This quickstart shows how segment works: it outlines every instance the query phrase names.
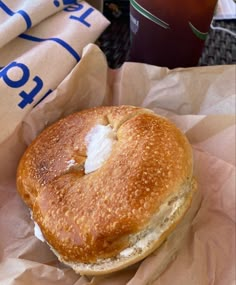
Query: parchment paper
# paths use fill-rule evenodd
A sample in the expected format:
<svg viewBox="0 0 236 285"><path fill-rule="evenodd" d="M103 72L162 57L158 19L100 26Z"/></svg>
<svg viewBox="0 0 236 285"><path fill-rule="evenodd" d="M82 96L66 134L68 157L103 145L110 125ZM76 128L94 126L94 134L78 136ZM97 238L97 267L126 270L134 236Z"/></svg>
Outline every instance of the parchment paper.
<svg viewBox="0 0 236 285"><path fill-rule="evenodd" d="M118 70L109 69L103 54L96 45L90 44L84 50L81 60L72 71L47 98L28 113L15 132L4 142L0 145L0 252L0 285L38 284L79 285L90 284L139 285L143 284L166 285L235 285L235 90L235 66L220 66L170 70L138 63L126 63ZM112 275L103 277L92 277L80 276L58 262L46 244L36 239L33 232L33 224L28 210L17 194L15 186L15 172L18 161L25 148L41 130L59 118L75 111L94 106L129 104L150 108L160 114L168 117L186 134L192 144L194 155L194 172L202 198L200 208L195 212L189 228L182 226L175 238L164 244L159 252L155 252L137 265ZM166 268L160 268L163 259L168 257L172 258Z"/></svg>

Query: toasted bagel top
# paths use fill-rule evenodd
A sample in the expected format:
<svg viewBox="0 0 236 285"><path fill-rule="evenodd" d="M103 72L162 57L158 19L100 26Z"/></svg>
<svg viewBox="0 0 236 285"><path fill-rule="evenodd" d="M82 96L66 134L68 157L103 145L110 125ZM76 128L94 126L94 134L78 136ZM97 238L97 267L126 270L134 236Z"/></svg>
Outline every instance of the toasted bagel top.
<svg viewBox="0 0 236 285"><path fill-rule="evenodd" d="M192 182L192 154L190 145L186 138L176 126L168 120L145 109L130 106L108 107L104 106L90 109L75 113L60 120L45 129L32 143L28 148L21 159L17 173L17 185L19 193L25 202L32 210L34 219L39 225L47 242L57 251L64 261L88 263L95 263L102 258L112 258L130 245L132 236L148 227L152 218L169 198L177 196ZM86 136L95 125L109 125L115 133L115 139L110 155L100 168L88 174L84 173L84 165L87 155Z"/></svg>

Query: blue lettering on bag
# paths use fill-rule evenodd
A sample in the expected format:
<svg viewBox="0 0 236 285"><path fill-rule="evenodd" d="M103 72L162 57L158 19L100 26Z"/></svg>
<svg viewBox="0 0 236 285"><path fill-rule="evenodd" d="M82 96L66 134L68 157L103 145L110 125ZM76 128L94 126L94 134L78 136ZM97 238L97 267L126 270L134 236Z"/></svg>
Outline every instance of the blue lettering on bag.
<svg viewBox="0 0 236 285"><path fill-rule="evenodd" d="M88 8L82 15L78 17L73 15L72 15L68 18L79 21L80 22L86 26L89 27L92 25L86 21L84 20L95 10L92 8Z"/></svg>
<svg viewBox="0 0 236 285"><path fill-rule="evenodd" d="M13 88L18 88L22 86L28 81L30 74L30 72L27 66L21 63L13 62L11 62L11 63L0 70L0 76L7 85ZM14 80L9 78L7 72L13 68L17 68L21 69L22 73L22 77L20 79Z"/></svg>
<svg viewBox="0 0 236 285"><path fill-rule="evenodd" d="M42 88L43 86L43 82L40 77L36 76L33 79L36 83L35 87L28 93L27 93L24 91L20 92L19 95L23 100L17 105L22 109L27 105L32 103L34 98L39 92Z"/></svg>
<svg viewBox="0 0 236 285"><path fill-rule="evenodd" d="M83 7L83 5L79 3L74 3L76 4L73 4L63 9L64 11L69 12L73 12L81 10Z"/></svg>
<svg viewBox="0 0 236 285"><path fill-rule="evenodd" d="M27 29L28 29L32 26L32 22L30 16L23 10L19 10L15 12L10 9L3 1L0 1L0 7L4 12L10 16L14 16L16 14L20 14L22 16L26 23Z"/></svg>
<svg viewBox="0 0 236 285"><path fill-rule="evenodd" d="M19 37L26 40L29 40L34 42L38 42L51 41L55 42L60 45L64 48L75 58L77 62L80 60L80 56L79 55L68 43L63 40L59 38L54 37L52 38L47 38L45 39L30 35L28 35L24 33L25 34L21 34Z"/></svg>
<svg viewBox="0 0 236 285"><path fill-rule="evenodd" d="M67 5L75 3L75 0L63 0L62 3L63 1L63 5ZM52 2L54 3L53 4L57 7L59 7L61 3L59 2L61 1L56 0Z"/></svg>
<svg viewBox="0 0 236 285"><path fill-rule="evenodd" d="M87 9L82 15L78 17L78 16L71 15L69 18L69 19L76 20L80 22L86 26L89 27L92 25L86 21L85 20L94 10L94 8L91 8L91 7ZM84 5L80 3L76 3L76 4L71 5L65 8L64 7L64 11L69 12L74 12L79 11L84 8Z"/></svg>
<svg viewBox="0 0 236 285"><path fill-rule="evenodd" d="M30 75L30 71L28 67L24 64L22 63L13 62L11 63L0 70L0 79L4 79L3 80L9 87L13 88L17 88L21 87L27 83L29 79ZM32 103L35 97L40 91L43 87L43 83L42 79L38 76L36 75L33 79L33 80L36 84L34 88L28 93L24 90L22 91L18 94L22 99L20 103L17 105L22 109L24 109L27 105ZM22 76L18 79L14 79L14 80L10 78L8 73L12 68L17 68L21 70L22 74Z"/></svg>

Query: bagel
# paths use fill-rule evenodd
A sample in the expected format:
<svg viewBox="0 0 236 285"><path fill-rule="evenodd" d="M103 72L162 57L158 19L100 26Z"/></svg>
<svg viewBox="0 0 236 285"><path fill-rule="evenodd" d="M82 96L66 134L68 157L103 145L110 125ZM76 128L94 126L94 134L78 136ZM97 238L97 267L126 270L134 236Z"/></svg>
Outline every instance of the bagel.
<svg viewBox="0 0 236 285"><path fill-rule="evenodd" d="M147 109L130 106L103 106L89 109L78 112L61 119L45 129L29 146L20 160L17 171L17 188L20 195L32 213L32 218L39 227L45 240L61 262L73 268L77 273L89 275L96 275L109 273L120 270L143 259L159 247L181 221L189 208L197 188L193 175L193 166L192 149L185 135L172 123L167 119Z"/></svg>

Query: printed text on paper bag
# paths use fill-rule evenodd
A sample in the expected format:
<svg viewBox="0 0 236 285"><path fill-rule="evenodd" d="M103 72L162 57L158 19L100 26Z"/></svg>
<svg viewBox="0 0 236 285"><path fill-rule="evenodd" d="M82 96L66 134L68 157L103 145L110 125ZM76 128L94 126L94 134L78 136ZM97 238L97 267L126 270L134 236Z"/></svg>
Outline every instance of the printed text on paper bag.
<svg viewBox="0 0 236 285"><path fill-rule="evenodd" d="M32 104L36 96L40 94L40 101L48 95L52 91L50 89L44 94L41 92L43 88L44 84L43 80L40 76L36 75L32 79L30 68L31 67L22 62L13 61L6 66L0 69L0 81L2 80L7 86L15 90L22 89L17 95L22 99L18 104L19 109L24 109L28 105ZM68 19L83 25L90 29L91 25L89 20L90 16L94 12L94 8L90 7L86 7L81 3L75 3L65 8L64 7L64 12L68 12L69 16ZM43 39L36 36L29 35L23 32L19 37L23 39L35 42L52 41L58 44L62 47L68 52L75 58L77 62L80 60L79 54L66 42L62 39L56 37ZM21 10L15 12L10 9L3 1L0 1L0 7L5 13L11 17L14 17L16 14L21 15L26 22L26 27L30 28L32 22L29 15L25 11ZM30 91L26 91L24 88L28 82L29 84L33 79L34 87ZM80 15L75 15L71 13L77 12L80 11ZM17 74L17 76L14 75L12 79L12 74Z"/></svg>

